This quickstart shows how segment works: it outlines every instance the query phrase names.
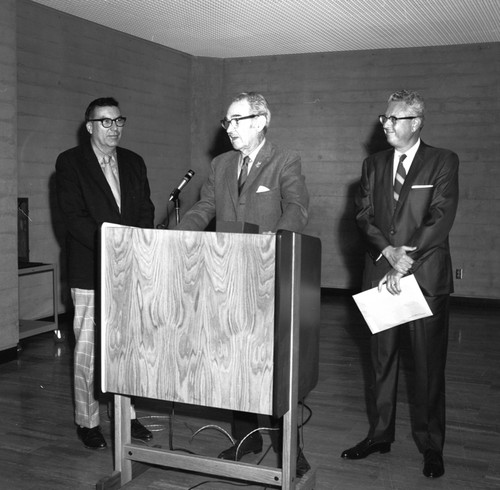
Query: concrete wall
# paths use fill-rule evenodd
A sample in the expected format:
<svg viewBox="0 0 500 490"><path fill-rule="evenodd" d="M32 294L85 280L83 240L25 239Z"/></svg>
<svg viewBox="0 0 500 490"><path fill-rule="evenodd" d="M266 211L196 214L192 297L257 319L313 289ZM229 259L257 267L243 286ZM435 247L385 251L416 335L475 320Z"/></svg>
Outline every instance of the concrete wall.
<svg viewBox="0 0 500 490"><path fill-rule="evenodd" d="M227 148L227 138L218 121L223 117L230 98L240 91L261 90L269 100L274 115L268 138L300 152L311 196L311 220L306 232L323 239L323 287L356 289L360 282L362 245L354 225L352 197L364 156L387 146L376 116L384 111L389 93L402 88L418 89L427 100L428 116L422 138L429 144L453 149L460 155L461 201L451 239L454 267L463 269L463 279L456 281L456 296L500 299L500 275L498 211L499 139L498 135L500 43L411 49L383 50L228 59L196 58L59 12L27 0L7 1L2 18L2 75L6 89L0 93L1 123L7 128L1 135L1 184L2 220L8 222L2 231L2 249L11 251L1 263L2 283L9 305L10 324L17 319L15 249L16 196L30 198L30 258L35 261L61 263L61 312L69 306L65 277L63 231L54 196L54 165L57 154L78 143L85 106L96 97L111 95L117 97L128 120L121 144L143 155L148 167L158 224L170 213L170 224L175 218L167 204L168 195L190 167L197 173L181 197L181 213L195 201L212 157ZM50 288L43 277L24 282L20 290L23 318L51 315ZM17 48L12 44L17 33Z"/></svg>
<svg viewBox="0 0 500 490"><path fill-rule="evenodd" d="M77 144L85 132L82 123L86 107L93 99L104 96L113 96L119 101L122 112L128 118L121 142L123 146L142 155L147 165L156 211L156 223L166 218L168 194L190 165L191 99L191 56L73 17L31 2L22 0L17 2L18 112L19 196L29 198L30 214L30 259L39 262L59 262L61 266L62 294L62 310L71 304L65 282L64 233L55 197L54 176L56 158L59 153ZM39 275L24 279L20 292L21 316L27 318L51 314L49 275Z"/></svg>
<svg viewBox="0 0 500 490"><path fill-rule="evenodd" d="M427 117L421 138L428 144L453 150L461 157L460 178L461 196L457 217L451 235L453 267L463 269L463 279L455 281L456 296L500 298L500 228L499 224L500 204L498 189L500 178L500 140L498 129L500 110L499 85L500 43L470 45L409 49L383 50L229 59L224 62L224 97L248 89L262 91L268 98L273 114L269 137L300 152L311 196L311 219L306 233L321 237L323 246L323 265L322 286L337 288L355 288L359 286L362 266L360 241L354 224L353 191L361 172L361 163L367 155L387 146L377 115L385 112L387 99L391 92L405 88L418 90L427 101Z"/></svg>

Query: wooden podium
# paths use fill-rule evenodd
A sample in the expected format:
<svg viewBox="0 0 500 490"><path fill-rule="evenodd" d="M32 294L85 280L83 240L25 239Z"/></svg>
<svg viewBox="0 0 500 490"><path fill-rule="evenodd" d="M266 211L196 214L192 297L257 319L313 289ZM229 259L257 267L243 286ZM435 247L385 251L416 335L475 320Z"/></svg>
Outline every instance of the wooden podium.
<svg viewBox="0 0 500 490"><path fill-rule="evenodd" d="M290 232L279 232L275 235L155 230L126 227L104 223L101 233L101 370L103 392L114 393L115 454L114 489L132 480L132 461L266 484L286 489L314 487L315 471L311 470L299 481L295 476L297 437L297 403L317 384L318 370L321 246L319 239ZM259 466L207 457L189 455L132 443L130 433L130 396L272 415L283 418L283 454L282 469Z"/></svg>

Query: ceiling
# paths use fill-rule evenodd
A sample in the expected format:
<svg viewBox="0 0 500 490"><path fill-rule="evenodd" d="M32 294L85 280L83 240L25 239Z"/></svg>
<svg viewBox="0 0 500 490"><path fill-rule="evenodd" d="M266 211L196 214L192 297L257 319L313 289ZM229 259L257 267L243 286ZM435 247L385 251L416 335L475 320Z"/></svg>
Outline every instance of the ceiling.
<svg viewBox="0 0 500 490"><path fill-rule="evenodd" d="M495 42L500 42L500 0L32 0L38 3L125 33L196 56L224 58L374 49L435 46Z"/></svg>

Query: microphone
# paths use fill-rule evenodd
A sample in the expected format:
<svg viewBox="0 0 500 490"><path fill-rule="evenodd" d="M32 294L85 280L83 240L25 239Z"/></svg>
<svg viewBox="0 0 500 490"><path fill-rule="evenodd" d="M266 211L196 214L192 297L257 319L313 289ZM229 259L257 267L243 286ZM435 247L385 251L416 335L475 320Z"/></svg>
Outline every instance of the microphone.
<svg viewBox="0 0 500 490"><path fill-rule="evenodd" d="M169 198L169 202L177 198L182 189L188 184L191 179L195 174L194 170L189 170L183 178L182 180L179 184L171 193Z"/></svg>

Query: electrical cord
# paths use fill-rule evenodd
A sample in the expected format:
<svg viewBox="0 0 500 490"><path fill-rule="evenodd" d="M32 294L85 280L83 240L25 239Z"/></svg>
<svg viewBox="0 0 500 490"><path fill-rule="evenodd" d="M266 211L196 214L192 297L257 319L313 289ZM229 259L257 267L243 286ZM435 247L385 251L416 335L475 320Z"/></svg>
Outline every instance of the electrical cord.
<svg viewBox="0 0 500 490"><path fill-rule="evenodd" d="M175 405L173 402L170 416L152 416L152 415L140 417L140 420L151 419L168 419L168 445L170 451L179 451L194 455L198 454L186 448L174 448L174 434L173 423L175 416ZM298 446L303 452L304 446L303 427L311 420L313 412L310 407L302 400L298 402L301 408L301 422L298 424L299 436ZM255 483L248 483L230 482L222 480L205 480L190 487L188 490L193 490L207 484L221 484L236 487L244 487L255 486ZM223 429L218 426L210 424L199 429L192 435L192 439L201 431L208 428L215 428L220 430L226 434L232 440L231 436ZM255 432L262 431L275 431L280 429L276 428L260 427L247 435L238 445L238 449L245 439L250 436ZM153 432L158 432L166 429L166 427L158 424L156 428L150 424L146 427ZM264 453L260 458L256 464L260 465L271 449L272 445L269 445ZM109 403L107 413L109 419L112 420L109 410ZM309 411L307 416L304 420L304 410ZM261 487L264 490L270 488L266 485Z"/></svg>
<svg viewBox="0 0 500 490"><path fill-rule="evenodd" d="M306 405L303 401L299 401L299 405L301 405L302 409L302 420L301 424L298 425L299 428L303 428L310 420L312 417L312 411L310 407ZM308 410L309 413L306 420L304 420L303 413L304 408Z"/></svg>

